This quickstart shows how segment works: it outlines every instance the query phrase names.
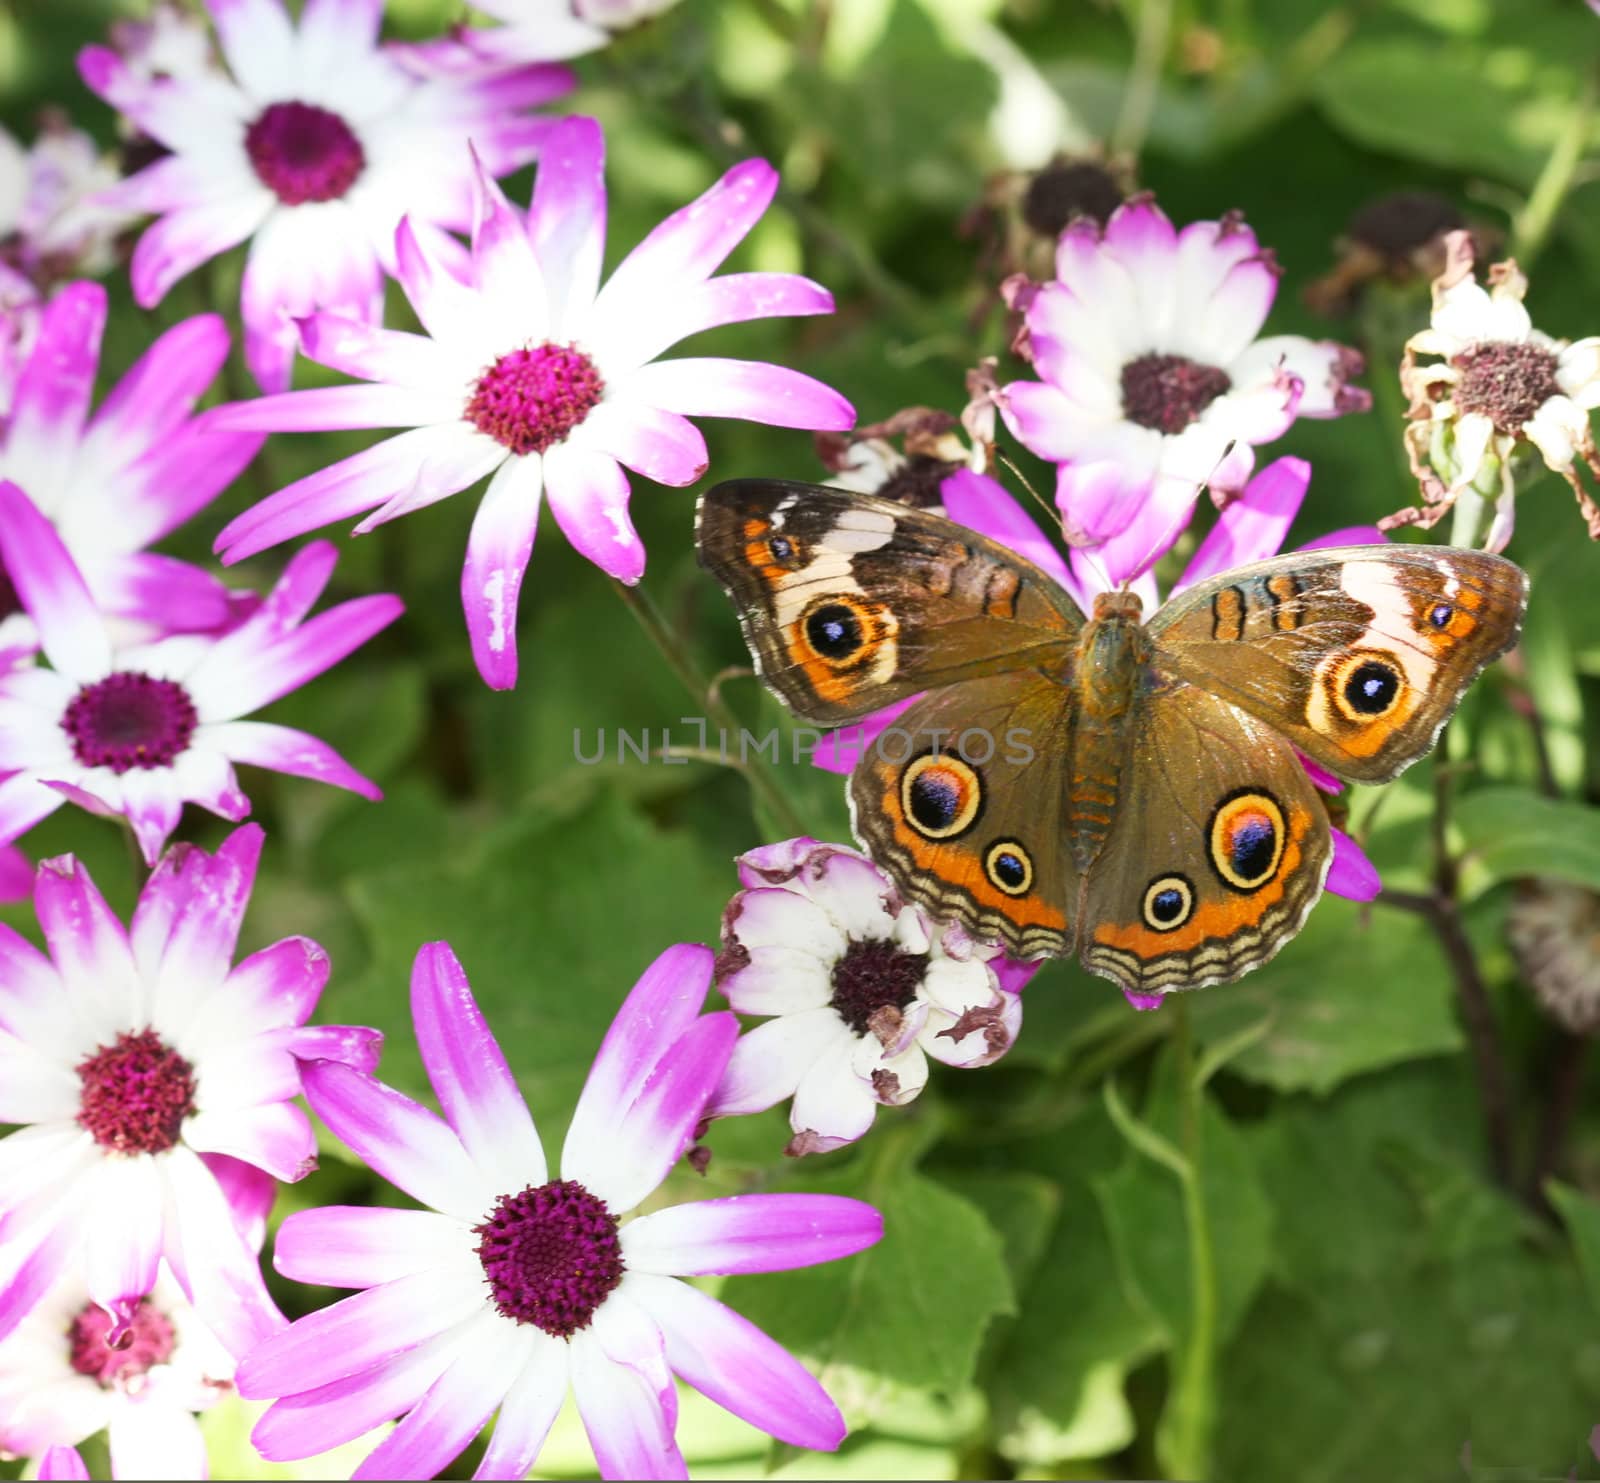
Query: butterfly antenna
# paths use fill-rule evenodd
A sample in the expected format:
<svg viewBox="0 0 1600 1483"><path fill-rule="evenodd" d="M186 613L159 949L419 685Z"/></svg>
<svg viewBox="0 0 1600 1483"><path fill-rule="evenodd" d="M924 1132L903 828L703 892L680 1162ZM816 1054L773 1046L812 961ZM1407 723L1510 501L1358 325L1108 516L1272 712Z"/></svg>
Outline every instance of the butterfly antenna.
<svg viewBox="0 0 1600 1483"><path fill-rule="evenodd" d="M1059 531L1061 527L1061 515L1033 486L1019 467L1003 452L996 448L995 453L998 459L1017 479L1029 495L1046 513L1052 525Z"/></svg>
<svg viewBox="0 0 1600 1483"><path fill-rule="evenodd" d="M1173 520L1165 527L1156 541L1141 558L1124 581L1124 588L1151 567L1175 542L1192 515L1192 509L1203 493L1208 491L1217 471L1230 456L1237 444L1237 440L1230 440L1204 479L1197 483L1192 494L1186 499Z"/></svg>

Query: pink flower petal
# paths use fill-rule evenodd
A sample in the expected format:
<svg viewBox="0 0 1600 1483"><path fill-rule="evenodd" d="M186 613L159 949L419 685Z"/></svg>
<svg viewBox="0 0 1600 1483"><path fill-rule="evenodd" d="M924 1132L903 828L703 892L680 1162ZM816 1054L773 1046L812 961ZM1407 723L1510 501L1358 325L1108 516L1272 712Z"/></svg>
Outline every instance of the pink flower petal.
<svg viewBox="0 0 1600 1483"><path fill-rule="evenodd" d="M129 823L147 866L153 867L180 821L185 800L174 772L169 769L132 770L121 781L121 812Z"/></svg>
<svg viewBox="0 0 1600 1483"><path fill-rule="evenodd" d="M485 1300L465 1281L442 1280L436 1272L423 1272L377 1286L315 1311L277 1333L245 1357L235 1377L239 1393L250 1400L291 1396L358 1374L466 1321L485 1307Z"/></svg>
<svg viewBox="0 0 1600 1483"><path fill-rule="evenodd" d="M395 231L396 274L417 317L432 338L449 341L453 330L459 334L461 325L476 323L480 317L478 297L466 285L449 273L431 245L426 243L408 218L403 218Z"/></svg>
<svg viewBox="0 0 1600 1483"><path fill-rule="evenodd" d="M107 308L106 290L98 283L82 282L65 285L44 307L34 347L15 386L5 431L9 466L16 468L44 468L56 466L82 435L94 384Z"/></svg>
<svg viewBox="0 0 1600 1483"><path fill-rule="evenodd" d="M654 362L631 374L619 388L619 393L686 416L715 416L745 419L774 426L816 430L847 430L855 424L854 407L840 394L814 378L788 368L758 362L706 357Z"/></svg>
<svg viewBox="0 0 1600 1483"><path fill-rule="evenodd" d="M0 847L0 903L10 903L28 900L32 895L35 871L33 864L21 850L10 846ZM4 998L0 995L0 1026L5 1023Z"/></svg>
<svg viewBox="0 0 1600 1483"><path fill-rule="evenodd" d="M503 1398L509 1379L503 1371L504 1347L522 1337L495 1335L501 1342L466 1343L429 1390L352 1473L352 1479L432 1478L445 1468L481 1430ZM505 1328L498 1315L484 1314L482 1327Z"/></svg>
<svg viewBox="0 0 1600 1483"><path fill-rule="evenodd" d="M272 1032L267 1039L278 1043L294 1057L304 1062L336 1061L367 1075L375 1073L380 1058L384 1038L381 1032L371 1028L355 1026L304 1026Z"/></svg>
<svg viewBox="0 0 1600 1483"><path fill-rule="evenodd" d="M417 1040L428 1076L446 1119L469 1154L494 1183L506 1191L544 1183L547 1176L543 1150L529 1111L506 1061L473 996L464 970L446 942L423 945L417 954L411 980L411 1005Z"/></svg>
<svg viewBox="0 0 1600 1483"><path fill-rule="evenodd" d="M649 335L630 335L627 342L628 355L637 364L645 364L678 341L711 328L758 319L831 313L835 307L832 295L820 285L799 275L773 272L754 272L717 276L672 297L668 303L658 308L650 323Z"/></svg>
<svg viewBox="0 0 1600 1483"><path fill-rule="evenodd" d="M108 1039L137 1020L143 1007L143 994L126 933L84 867L71 855L41 860L35 888L35 910L51 957L79 1020L98 1038Z"/></svg>
<svg viewBox="0 0 1600 1483"><path fill-rule="evenodd" d="M243 1356L285 1324L263 1283L256 1252L247 1245L217 1179L194 1152L180 1145L166 1156L165 1169L170 1191L172 1219L168 1220L164 1256L205 1323L234 1357Z"/></svg>
<svg viewBox="0 0 1600 1483"><path fill-rule="evenodd" d="M605 236L607 203L604 181L604 134L594 119L576 116L563 119L548 136L541 152L527 223L528 235L546 276L554 333L575 334L578 327L563 316L576 314L580 324L594 298L600 275Z"/></svg>
<svg viewBox="0 0 1600 1483"><path fill-rule="evenodd" d="M161 334L108 394L89 425L88 438L121 450L129 462L146 450L157 447L192 415L198 398L205 393L226 360L230 338L225 321L217 314L200 314L179 323Z"/></svg>
<svg viewBox="0 0 1600 1483"><path fill-rule="evenodd" d="M704 1003L714 967L714 956L705 946L680 944L663 951L642 974L615 1016L592 1064L569 1127L566 1149L585 1148L602 1157L624 1112L637 1098L656 1071L666 1050L692 1027Z"/></svg>
<svg viewBox="0 0 1600 1483"><path fill-rule="evenodd" d="M1232 266L1205 306L1195 306L1199 316L1197 325L1191 332L1192 339L1205 347L1205 358L1208 363L1228 368L1255 340L1276 296L1280 271L1269 257L1257 256L1239 262Z"/></svg>
<svg viewBox="0 0 1600 1483"><path fill-rule="evenodd" d="M202 1162L217 1181L232 1211L236 1226L250 1250L259 1250L264 1241L268 1219L276 1196L277 1182L272 1176L254 1165L226 1155L202 1154Z"/></svg>
<svg viewBox="0 0 1600 1483"><path fill-rule="evenodd" d="M1229 504L1195 552L1170 595L1234 567L1261 560L1277 553L1302 503L1311 478L1311 466L1303 459L1283 456L1256 474L1239 497Z"/></svg>
<svg viewBox="0 0 1600 1483"><path fill-rule="evenodd" d="M298 34L299 49L303 56L359 54L372 50L378 39L383 12L383 0L306 0L300 19Z"/></svg>
<svg viewBox="0 0 1600 1483"><path fill-rule="evenodd" d="M292 74L296 61L296 37L286 9L276 0L208 0L208 7L225 60L235 76L254 96L274 96L272 91L283 76Z"/></svg>
<svg viewBox="0 0 1600 1483"><path fill-rule="evenodd" d="M1079 426L1084 413L1055 386L1041 381L1014 381L1003 387L1000 414L1013 435L1031 451L1050 461L1063 462L1077 456L1082 436Z"/></svg>
<svg viewBox="0 0 1600 1483"><path fill-rule="evenodd" d="M636 472L659 483L677 487L691 485L705 473L709 459L703 435L686 418L641 403L612 398L600 403L587 417L577 438L583 446L604 452Z"/></svg>
<svg viewBox="0 0 1600 1483"><path fill-rule="evenodd" d="M897 719L921 700L926 692L919 693L870 713L855 724L825 733L809 755L813 766L842 775L849 774L881 734L890 728Z"/></svg>
<svg viewBox="0 0 1600 1483"><path fill-rule="evenodd" d="M275 202L268 192L251 192L226 200L174 210L148 226L135 247L129 269L136 300L141 308L155 308L174 284L198 266L250 237L266 218Z"/></svg>
<svg viewBox="0 0 1600 1483"><path fill-rule="evenodd" d="M509 690L515 686L517 675L516 623L520 590L536 537L544 463L537 457L507 458L494 475L473 519L461 581L462 603L475 663L482 678L492 689Z"/></svg>
<svg viewBox="0 0 1600 1483"><path fill-rule="evenodd" d="M1376 526L1356 526L1335 530L1305 543L1297 549L1302 551L1345 546L1379 544L1388 541L1388 535Z"/></svg>
<svg viewBox="0 0 1600 1483"><path fill-rule="evenodd" d="M941 487L945 508L951 519L994 540L1033 563L1070 590L1075 584L1057 547L1045 536L1032 516L997 480L964 468L949 476Z"/></svg>
<svg viewBox="0 0 1600 1483"><path fill-rule="evenodd" d="M568 1387L568 1369L566 1345L541 1334L506 1394L491 1438L473 1478L478 1479L521 1480L528 1475L565 1399Z"/></svg>
<svg viewBox="0 0 1600 1483"><path fill-rule="evenodd" d="M307 1115L292 1103L281 1101L248 1108L198 1112L185 1123L185 1141L199 1153L225 1155L252 1164L284 1182L295 1182L316 1170L316 1141Z"/></svg>
<svg viewBox="0 0 1600 1483"><path fill-rule="evenodd" d="M470 1248L461 1222L432 1211L368 1207L330 1206L295 1212L284 1220L274 1246L273 1264L280 1273L298 1282L363 1290L467 1259Z"/></svg>
<svg viewBox="0 0 1600 1483"><path fill-rule="evenodd" d="M428 387L439 383L444 359L434 342L425 336L384 328L332 312L320 311L299 321L302 354L318 363L365 380L406 387ZM219 417L225 412L247 413L265 398L218 410ZM274 400L287 409L291 396L298 408L309 393L292 393Z"/></svg>
<svg viewBox="0 0 1600 1483"><path fill-rule="evenodd" d="M95 1172L92 1186L97 1207L116 1216L94 1222L85 1232L84 1278L91 1298L113 1317L112 1343L125 1332L139 1299L150 1291L155 1284L163 1246L165 1184L158 1165L150 1159L124 1160L105 1157Z"/></svg>
<svg viewBox="0 0 1600 1483"><path fill-rule="evenodd" d="M312 1062L303 1069L304 1092L312 1108L336 1136L383 1177L425 1205L472 1222L483 1219L497 1193L484 1179L454 1132L435 1114L384 1084L335 1062Z"/></svg>
<svg viewBox="0 0 1600 1483"><path fill-rule="evenodd" d="M87 1483L91 1475L75 1447L58 1445L48 1448L41 1458L37 1475L40 1480L69 1480L73 1483Z"/></svg>
<svg viewBox="0 0 1600 1483"><path fill-rule="evenodd" d="M220 407L206 415L206 425L212 429L283 432L426 427L440 422L444 408L438 391L385 383L342 385L269 395ZM380 334L397 334L391 331L375 331Z"/></svg>
<svg viewBox="0 0 1600 1483"><path fill-rule="evenodd" d="M752 1194L680 1204L639 1217L623 1230L623 1247L628 1270L671 1276L718 1275L792 1269L848 1256L878 1242L883 1232L882 1216L868 1204L834 1195Z"/></svg>
<svg viewBox="0 0 1600 1483"><path fill-rule="evenodd" d="M1142 511L1156 481L1156 464L1105 459L1060 464L1057 470L1056 503L1061 512L1065 537L1072 546L1097 546L1124 531Z"/></svg>
<svg viewBox="0 0 1600 1483"><path fill-rule="evenodd" d="M703 195L664 219L623 260L602 290L595 304L596 323L623 324L639 309L659 296L707 279L763 215L778 187L778 174L765 160L751 159L733 167Z"/></svg>
<svg viewBox="0 0 1600 1483"><path fill-rule="evenodd" d="M1124 997L1131 1008L1137 1011L1151 1011L1160 1008L1164 998L1162 993L1144 994L1127 990L1123 990Z"/></svg>
<svg viewBox="0 0 1600 1483"><path fill-rule="evenodd" d="M1325 884L1328 890L1352 900L1366 902L1375 899L1382 889L1382 882L1376 867L1353 838L1338 828L1332 828L1334 850L1333 858Z"/></svg>
<svg viewBox="0 0 1600 1483"><path fill-rule="evenodd" d="M550 319L541 263L517 214L474 151L475 208L472 238L473 264L478 292L495 306L496 313L504 316L508 336L538 341L547 333Z"/></svg>
<svg viewBox="0 0 1600 1483"><path fill-rule="evenodd" d="M433 1384L459 1347L457 1334L448 1330L362 1372L280 1398L266 1412L250 1434L253 1445L269 1461L280 1462L306 1458L351 1441L410 1409Z"/></svg>
<svg viewBox="0 0 1600 1483"><path fill-rule="evenodd" d="M835 1451L847 1432L841 1413L811 1373L774 1340L725 1305L683 1282L656 1276L638 1281L640 1300L663 1329L670 1367L708 1398L760 1430L794 1446L821 1451Z"/></svg>
<svg viewBox="0 0 1600 1483"><path fill-rule="evenodd" d="M111 670L112 652L102 619L79 572L53 526L14 483L0 479L0 550L21 604L37 625L43 650L56 670L82 684L102 678Z"/></svg>
<svg viewBox="0 0 1600 1483"><path fill-rule="evenodd" d="M383 790L356 770L326 742L295 728L257 721L233 721L209 724L205 730L205 741L236 763L255 766L340 787L373 801L381 799Z"/></svg>
<svg viewBox="0 0 1600 1483"><path fill-rule="evenodd" d="M163 632L203 632L224 626L232 615L229 590L210 572L174 557L143 551L84 564L83 575L96 602L110 615L148 624Z"/></svg>
<svg viewBox="0 0 1600 1483"><path fill-rule="evenodd" d="M832 1007L826 1005L772 1018L741 1035L706 1108L706 1118L744 1115L762 1111L793 1096L803 1078L815 1063L851 1034Z"/></svg>
<svg viewBox="0 0 1600 1483"><path fill-rule="evenodd" d="M638 581L645 567L646 551L628 515L630 489L626 477L616 460L605 454L568 444L554 446L543 458L546 493L555 520L575 549L609 575L630 585Z"/></svg>
<svg viewBox="0 0 1600 1483"><path fill-rule="evenodd" d="M258 824L234 830L213 856L189 844L179 844L161 860L143 890L130 925L130 939L146 980L153 981L165 971L180 980L203 986L207 990L227 977L253 886L265 835Z"/></svg>
<svg viewBox="0 0 1600 1483"><path fill-rule="evenodd" d="M5 1281L0 1286L0 1340L10 1334L80 1257L79 1243L70 1232L70 1223L77 1213L74 1205L62 1202L57 1214L59 1223L40 1220L18 1230L5 1223L6 1256Z"/></svg>
<svg viewBox="0 0 1600 1483"><path fill-rule="evenodd" d="M62 795L28 775L20 773L0 781L0 843L14 840L57 809L66 801Z"/></svg>
<svg viewBox="0 0 1600 1483"><path fill-rule="evenodd" d="M666 1414L661 1391L649 1382L653 1356L641 1354L635 1359L616 1360L607 1354L592 1328L575 1335L569 1346L571 1380L577 1405L602 1477L618 1479L686 1479L689 1473L673 1438L673 1419ZM599 1312L607 1315L614 1306L609 1300Z"/></svg>

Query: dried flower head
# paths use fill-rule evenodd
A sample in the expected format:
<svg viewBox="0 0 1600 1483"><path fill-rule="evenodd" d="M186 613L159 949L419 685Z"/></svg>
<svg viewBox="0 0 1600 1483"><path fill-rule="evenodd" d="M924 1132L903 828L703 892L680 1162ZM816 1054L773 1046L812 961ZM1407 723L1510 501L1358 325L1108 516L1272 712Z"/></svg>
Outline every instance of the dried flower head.
<svg viewBox="0 0 1600 1483"><path fill-rule="evenodd" d="M1507 934L1521 974L1530 987L1536 1000L1549 1017L1573 1034L1588 1035L1600 1028L1600 894L1575 884L1553 881L1531 881L1521 890L1507 917Z"/></svg>
<svg viewBox="0 0 1600 1483"><path fill-rule="evenodd" d="M1453 508L1457 513L1452 537L1457 544L1473 543L1486 500L1495 502L1484 544L1491 551L1503 550L1512 535L1517 484L1537 458L1571 485L1592 538L1600 539L1600 507L1580 483L1579 463L1600 481L1600 461L1587 412L1600 403L1600 335L1568 343L1535 330L1523 302L1528 282L1512 259L1490 266L1487 291L1475 280L1473 241L1466 231L1447 235L1447 268L1434 282L1431 324L1408 340L1401 368L1402 386L1410 400L1406 445L1424 502L1380 521L1385 528L1414 523L1430 528Z"/></svg>

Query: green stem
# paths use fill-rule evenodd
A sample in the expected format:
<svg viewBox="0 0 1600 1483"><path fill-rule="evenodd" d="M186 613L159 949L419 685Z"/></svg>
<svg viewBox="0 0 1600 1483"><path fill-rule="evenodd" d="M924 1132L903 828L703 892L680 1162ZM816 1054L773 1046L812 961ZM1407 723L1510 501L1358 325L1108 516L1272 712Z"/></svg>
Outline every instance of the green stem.
<svg viewBox="0 0 1600 1483"><path fill-rule="evenodd" d="M1217 1338L1217 1294L1213 1243L1204 1196L1203 1135L1203 1087L1195 1062L1194 1042L1187 1003L1182 995L1174 995L1174 1055L1178 1082L1181 1138L1185 1168L1180 1176L1187 1229L1191 1296L1191 1321L1184 1354L1177 1369L1166 1434L1166 1464L1174 1478L1203 1480L1210 1477L1215 1414L1215 1353Z"/></svg>
<svg viewBox="0 0 1600 1483"><path fill-rule="evenodd" d="M642 587L614 581L613 587L690 695L706 708L708 718L728 736L736 735L741 728L737 716L700 672L675 636L655 602ZM807 833L806 827L779 785L762 763L752 761L739 768L749 783L752 792L766 807L773 820L795 837Z"/></svg>
<svg viewBox="0 0 1600 1483"><path fill-rule="evenodd" d="M1173 16L1173 0L1143 0L1138 19L1132 63L1118 116L1110 138L1110 153L1114 158L1137 159L1146 137L1153 116L1169 41Z"/></svg>
<svg viewBox="0 0 1600 1483"><path fill-rule="evenodd" d="M1563 203L1574 183L1575 175L1582 159L1600 88L1600 68L1590 67L1586 72L1580 92L1525 205L1514 221L1510 251L1525 271L1541 251Z"/></svg>

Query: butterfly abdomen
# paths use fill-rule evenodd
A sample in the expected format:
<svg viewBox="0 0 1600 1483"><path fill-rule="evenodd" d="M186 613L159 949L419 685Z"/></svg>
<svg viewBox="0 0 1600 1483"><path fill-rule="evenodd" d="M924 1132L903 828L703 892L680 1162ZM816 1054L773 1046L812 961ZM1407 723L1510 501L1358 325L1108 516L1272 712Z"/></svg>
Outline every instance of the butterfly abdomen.
<svg viewBox="0 0 1600 1483"><path fill-rule="evenodd" d="M1071 672L1076 723L1068 772L1066 820L1070 847L1079 870L1086 870L1105 842L1118 807L1132 713L1143 688L1147 686L1152 646L1135 608L1107 612L1103 606L1097 606L1097 617L1083 628Z"/></svg>

